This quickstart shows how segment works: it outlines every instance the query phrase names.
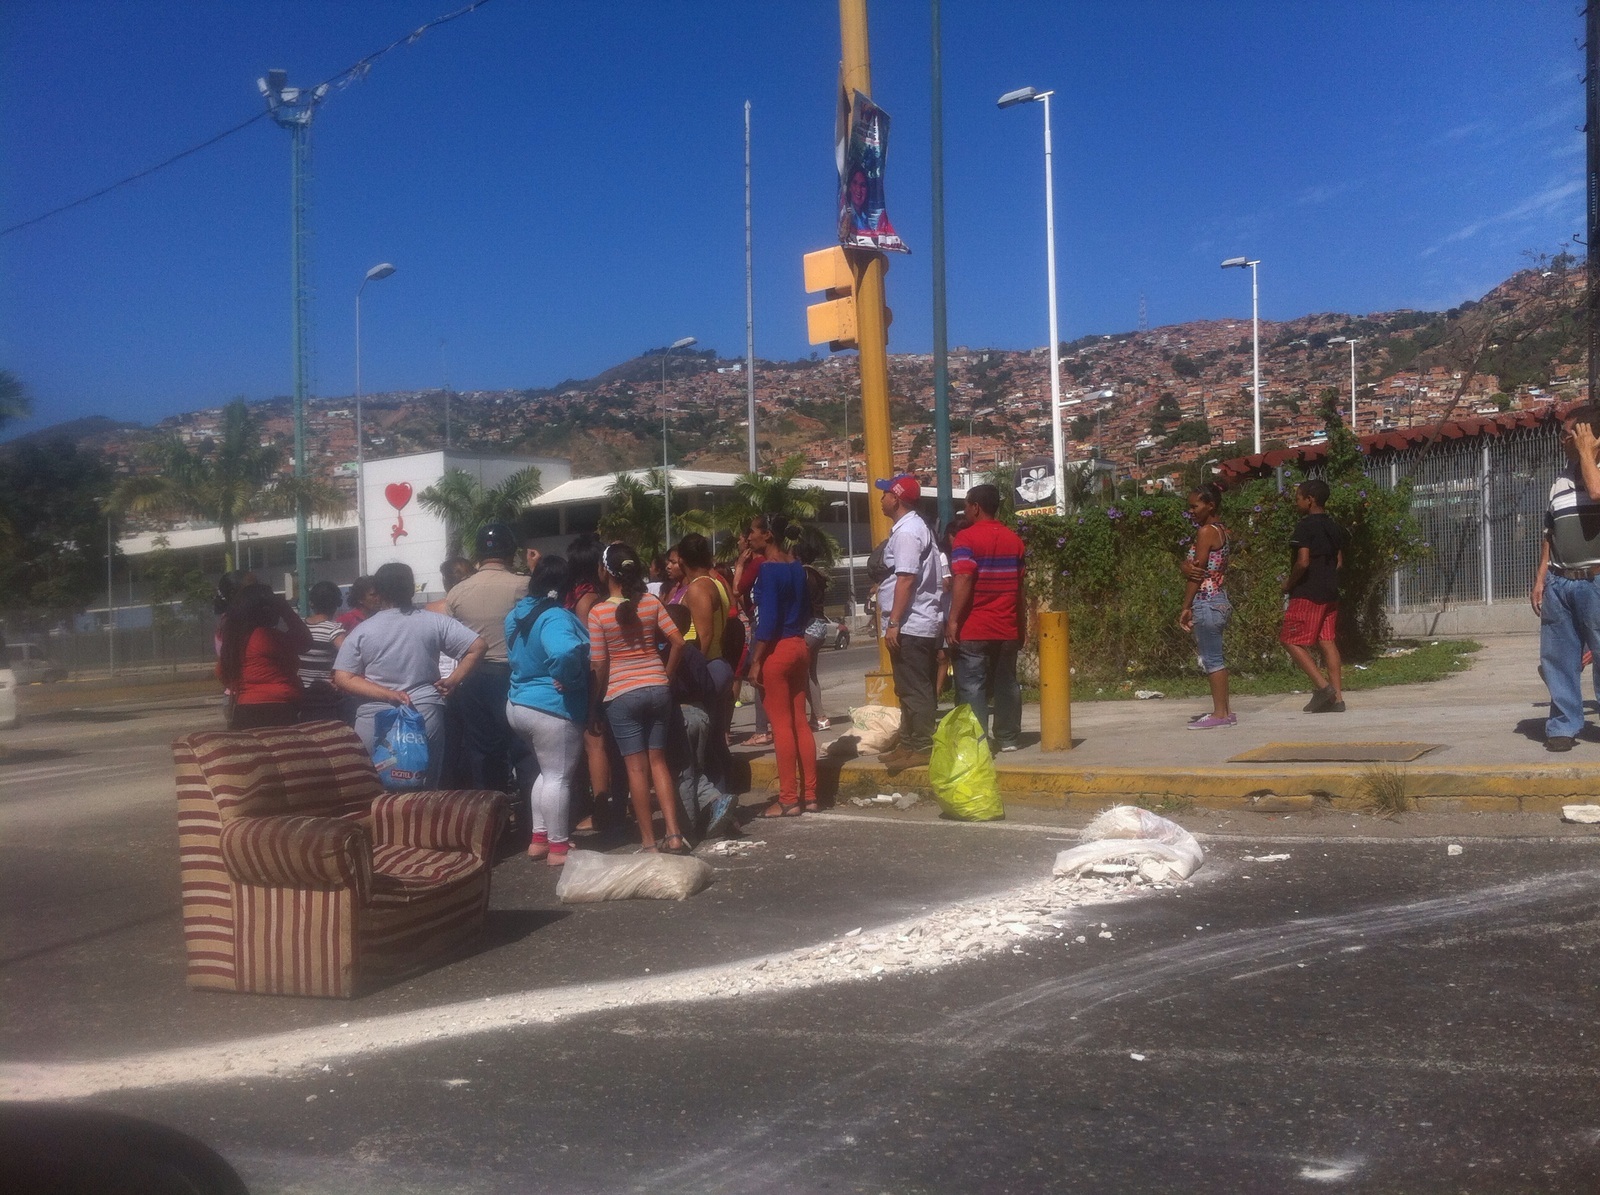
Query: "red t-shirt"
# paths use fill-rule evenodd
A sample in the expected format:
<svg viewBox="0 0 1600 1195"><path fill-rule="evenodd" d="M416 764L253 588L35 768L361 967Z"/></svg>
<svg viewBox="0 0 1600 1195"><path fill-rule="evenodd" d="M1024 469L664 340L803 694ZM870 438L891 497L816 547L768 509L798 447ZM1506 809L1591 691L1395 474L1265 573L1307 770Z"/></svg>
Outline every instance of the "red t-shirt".
<svg viewBox="0 0 1600 1195"><path fill-rule="evenodd" d="M1018 636L1018 608L1019 582L1024 564L1025 546L1019 536L998 519L982 519L954 537L951 564L952 576L971 575L975 577L970 609L959 630L959 640L1015 640Z"/></svg>
<svg viewBox="0 0 1600 1195"><path fill-rule="evenodd" d="M283 633L267 628L256 628L247 642L241 669L241 676L235 690L239 704L295 703L301 699L302 687L298 678L299 656Z"/></svg>

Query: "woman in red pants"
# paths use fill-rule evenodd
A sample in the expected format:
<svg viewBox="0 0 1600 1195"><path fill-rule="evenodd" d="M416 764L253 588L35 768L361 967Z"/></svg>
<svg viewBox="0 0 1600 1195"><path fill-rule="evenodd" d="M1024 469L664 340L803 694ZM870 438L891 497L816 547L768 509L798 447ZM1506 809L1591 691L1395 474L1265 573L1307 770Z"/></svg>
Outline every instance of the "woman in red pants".
<svg viewBox="0 0 1600 1195"><path fill-rule="evenodd" d="M762 691L762 700L771 726L779 773L780 797L763 811L762 817L787 817L817 811L815 742L807 714L809 655L804 635L811 613L805 568L789 552L801 529L780 514L754 517L746 542L763 560L754 588L755 630L746 677Z"/></svg>

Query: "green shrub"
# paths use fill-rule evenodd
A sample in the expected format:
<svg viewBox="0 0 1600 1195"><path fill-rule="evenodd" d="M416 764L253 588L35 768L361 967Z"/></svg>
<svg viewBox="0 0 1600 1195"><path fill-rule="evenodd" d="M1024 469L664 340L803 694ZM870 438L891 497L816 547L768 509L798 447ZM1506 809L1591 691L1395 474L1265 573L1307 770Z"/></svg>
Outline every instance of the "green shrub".
<svg viewBox="0 0 1600 1195"><path fill-rule="evenodd" d="M1193 637L1176 626L1185 585L1178 569L1195 533L1182 496L1161 493L1062 516L1037 516L1019 521L1029 552L1028 580L1032 595L1068 612L1073 664L1080 680L1112 681L1176 675L1196 670ZM1281 666L1285 656L1277 638L1284 600L1279 586L1291 567L1289 540L1298 517L1292 484L1280 495L1273 480L1262 480L1224 494L1222 517L1232 543L1226 588L1236 612L1224 639L1230 668L1245 673ZM1349 533L1341 574L1340 649L1348 660L1369 659L1390 635L1385 603L1393 569L1424 551L1419 531L1409 512L1410 488L1388 491L1344 467L1345 480L1332 480L1328 512Z"/></svg>

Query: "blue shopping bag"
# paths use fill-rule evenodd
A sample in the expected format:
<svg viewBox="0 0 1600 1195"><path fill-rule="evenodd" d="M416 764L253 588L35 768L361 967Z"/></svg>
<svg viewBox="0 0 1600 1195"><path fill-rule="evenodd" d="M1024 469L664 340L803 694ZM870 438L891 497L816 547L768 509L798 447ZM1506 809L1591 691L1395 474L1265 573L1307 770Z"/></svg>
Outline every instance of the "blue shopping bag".
<svg viewBox="0 0 1600 1195"><path fill-rule="evenodd" d="M372 761L381 782L387 789L418 789L426 786L430 760L425 720L421 713L409 706L395 706L378 712L375 718L375 743L372 754Z"/></svg>

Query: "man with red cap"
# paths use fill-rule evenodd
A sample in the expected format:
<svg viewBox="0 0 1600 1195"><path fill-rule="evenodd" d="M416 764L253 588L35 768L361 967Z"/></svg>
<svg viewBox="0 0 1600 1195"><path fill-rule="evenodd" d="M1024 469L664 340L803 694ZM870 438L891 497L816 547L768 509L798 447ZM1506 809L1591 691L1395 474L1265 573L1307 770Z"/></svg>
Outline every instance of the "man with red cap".
<svg viewBox="0 0 1600 1195"><path fill-rule="evenodd" d="M893 524L882 553L886 576L879 586L878 607L883 623L882 632L890 651L894 684L901 711L901 738L897 750L881 758L892 771L929 763L937 699L936 682L941 626L941 562L929 527L916 510L922 494L917 478L907 473L874 482L881 495L881 508Z"/></svg>

